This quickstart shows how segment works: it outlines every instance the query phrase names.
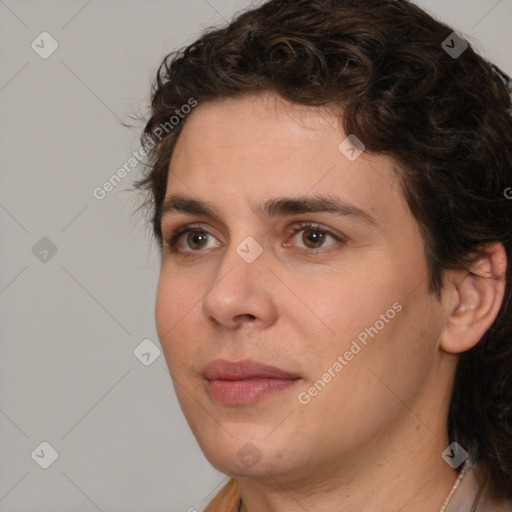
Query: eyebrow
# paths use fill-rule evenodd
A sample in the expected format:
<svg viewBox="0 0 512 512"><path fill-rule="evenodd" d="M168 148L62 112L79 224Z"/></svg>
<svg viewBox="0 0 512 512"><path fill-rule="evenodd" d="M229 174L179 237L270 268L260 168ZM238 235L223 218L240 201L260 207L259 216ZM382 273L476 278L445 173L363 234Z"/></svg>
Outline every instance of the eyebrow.
<svg viewBox="0 0 512 512"><path fill-rule="evenodd" d="M259 211L261 216L270 218L277 217L282 217L293 214L312 213L331 213L341 217L351 217L375 226L377 225L375 219L365 211L336 197L323 195L321 196L283 197L273 198L259 204ZM173 213L182 213L213 218L220 221L220 217L212 203L177 194L169 196L163 201L160 216L161 220Z"/></svg>

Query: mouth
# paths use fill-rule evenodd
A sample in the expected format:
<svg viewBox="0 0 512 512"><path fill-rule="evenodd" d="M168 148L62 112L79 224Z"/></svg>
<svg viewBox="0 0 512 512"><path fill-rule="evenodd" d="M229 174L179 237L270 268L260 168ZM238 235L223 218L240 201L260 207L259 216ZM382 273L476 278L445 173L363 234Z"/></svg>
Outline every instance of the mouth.
<svg viewBox="0 0 512 512"><path fill-rule="evenodd" d="M206 391L211 399L225 405L247 405L258 402L268 396L290 388L302 379L299 375L288 372L276 367L250 360L235 362L218 359L206 366L204 373Z"/></svg>

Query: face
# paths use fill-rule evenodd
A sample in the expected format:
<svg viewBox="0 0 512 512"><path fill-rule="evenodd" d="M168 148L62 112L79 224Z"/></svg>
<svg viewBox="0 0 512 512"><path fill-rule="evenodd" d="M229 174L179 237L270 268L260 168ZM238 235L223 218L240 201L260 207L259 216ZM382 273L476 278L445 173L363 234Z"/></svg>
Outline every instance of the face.
<svg viewBox="0 0 512 512"><path fill-rule="evenodd" d="M351 150L335 116L321 109L292 104L273 96L254 96L199 105L188 118L172 157L166 193L168 200L163 218L164 251L155 309L157 330L181 408L202 450L213 465L225 474L256 477L270 474L328 474L343 461L354 463L382 448L394 434L412 429L410 404L425 412L427 424L446 383L439 377L438 342L444 319L439 303L428 293L427 271L421 234L400 190L390 157Z"/></svg>

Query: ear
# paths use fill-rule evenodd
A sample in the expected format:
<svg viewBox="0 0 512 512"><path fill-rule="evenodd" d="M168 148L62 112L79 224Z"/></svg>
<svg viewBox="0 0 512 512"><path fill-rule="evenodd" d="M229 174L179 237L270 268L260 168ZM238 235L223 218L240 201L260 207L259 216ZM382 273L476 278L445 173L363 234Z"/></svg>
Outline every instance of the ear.
<svg viewBox="0 0 512 512"><path fill-rule="evenodd" d="M499 312L504 297L507 260L505 249L501 243L496 242L482 247L483 253L479 254L467 270L455 270L446 272L444 290L442 301L446 307L447 316L445 326L440 338L440 347L448 353L459 353L468 350L477 344L493 323Z"/></svg>

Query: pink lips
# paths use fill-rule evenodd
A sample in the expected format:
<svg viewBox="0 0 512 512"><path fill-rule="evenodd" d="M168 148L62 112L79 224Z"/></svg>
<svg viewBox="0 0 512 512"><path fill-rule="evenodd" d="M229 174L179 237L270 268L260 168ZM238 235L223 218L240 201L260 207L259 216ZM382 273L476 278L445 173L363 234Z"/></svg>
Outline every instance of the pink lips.
<svg viewBox="0 0 512 512"><path fill-rule="evenodd" d="M208 364L204 371L206 390L212 399L225 405L244 405L254 403L269 395L293 386L300 378L300 376L286 372L278 368L250 360L246 360L238 362L230 362L221 358Z"/></svg>

